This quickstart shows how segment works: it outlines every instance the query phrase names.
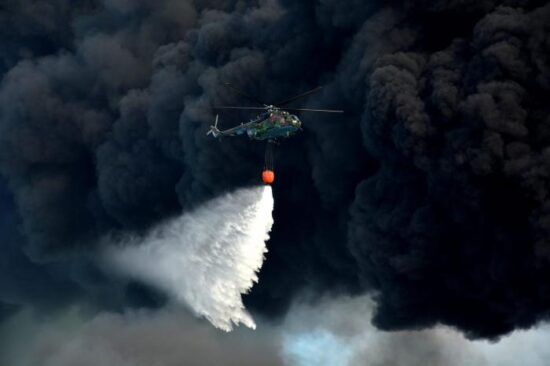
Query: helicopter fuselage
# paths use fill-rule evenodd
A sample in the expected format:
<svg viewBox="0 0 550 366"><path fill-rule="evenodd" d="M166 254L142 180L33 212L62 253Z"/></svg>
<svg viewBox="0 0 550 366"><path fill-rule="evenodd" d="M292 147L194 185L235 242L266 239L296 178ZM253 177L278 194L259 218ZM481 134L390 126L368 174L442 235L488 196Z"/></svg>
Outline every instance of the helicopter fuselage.
<svg viewBox="0 0 550 366"><path fill-rule="evenodd" d="M223 131L217 131L213 134L217 137L220 136L228 136L245 135L254 140L276 140L289 137L297 133L301 128L301 122L298 117L280 109L276 108L270 108L251 121Z"/></svg>

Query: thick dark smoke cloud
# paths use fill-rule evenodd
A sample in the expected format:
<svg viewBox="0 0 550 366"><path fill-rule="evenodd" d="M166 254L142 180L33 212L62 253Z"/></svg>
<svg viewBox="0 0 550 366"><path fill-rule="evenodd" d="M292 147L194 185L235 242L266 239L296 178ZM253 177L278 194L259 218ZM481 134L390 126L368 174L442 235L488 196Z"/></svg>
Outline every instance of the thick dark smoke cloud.
<svg viewBox="0 0 550 366"><path fill-rule="evenodd" d="M268 257L258 284L246 301L257 310L272 315L284 311L295 294L305 287L339 293L373 292L377 300L376 325L385 329L417 328L441 323L457 327L473 337L494 337L549 317L550 304L550 199L550 122L548 102L550 83L550 5L545 1L393 1L389 2L289 1L144 0L8 1L0 9L0 172L3 178L1 238L0 297L5 304L40 304L81 297L112 307L155 302L155 297L135 283L130 289L106 277L89 262L100 237L113 230L142 231L162 218L187 210L222 192L257 182L264 145L241 139L212 140L204 135L214 116L211 105L249 103L221 86L227 80L270 103L320 84L326 89L302 103L307 106L345 109L345 116L304 114L305 133L282 144L277 153L278 182L275 186L275 221ZM226 128L251 115L224 112L220 121Z"/></svg>

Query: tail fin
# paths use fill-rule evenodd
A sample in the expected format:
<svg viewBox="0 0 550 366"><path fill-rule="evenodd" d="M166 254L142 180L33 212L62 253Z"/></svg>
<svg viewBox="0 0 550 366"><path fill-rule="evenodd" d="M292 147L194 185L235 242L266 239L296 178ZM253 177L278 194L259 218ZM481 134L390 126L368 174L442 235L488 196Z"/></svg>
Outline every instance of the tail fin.
<svg viewBox="0 0 550 366"><path fill-rule="evenodd" d="M216 115L215 124L212 126L210 126L210 130L207 132L207 136L208 135L212 134L214 136L212 137L217 137L221 134L219 129L217 128L218 120L219 115Z"/></svg>

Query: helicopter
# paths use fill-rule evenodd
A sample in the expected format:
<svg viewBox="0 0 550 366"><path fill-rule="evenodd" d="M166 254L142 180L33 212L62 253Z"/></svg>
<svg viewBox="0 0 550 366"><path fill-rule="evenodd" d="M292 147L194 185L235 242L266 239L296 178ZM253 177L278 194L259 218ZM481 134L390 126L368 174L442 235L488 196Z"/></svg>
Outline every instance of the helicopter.
<svg viewBox="0 0 550 366"><path fill-rule="evenodd" d="M302 130L302 123L298 117L290 112L310 112L333 113L344 113L341 110L295 108L285 108L284 106L296 100L303 98L321 90L322 86L317 87L311 90L273 104L267 104L252 96L240 90L228 83L223 84L238 94L258 104L263 107L234 106L228 106L214 107L214 109L255 110L259 110L264 111L250 121L225 130L218 129L219 116L217 113L214 124L211 126L206 135L211 135L216 138L233 136L246 135L253 140L267 141L265 161L264 169L262 173L262 179L265 184L272 184L275 178L273 168L273 144L277 142L281 139L290 137Z"/></svg>

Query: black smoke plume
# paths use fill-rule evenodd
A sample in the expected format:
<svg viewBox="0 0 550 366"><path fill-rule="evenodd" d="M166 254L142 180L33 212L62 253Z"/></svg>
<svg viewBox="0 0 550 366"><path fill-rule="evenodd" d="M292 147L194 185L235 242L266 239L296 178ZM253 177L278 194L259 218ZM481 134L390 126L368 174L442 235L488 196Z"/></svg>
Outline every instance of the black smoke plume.
<svg viewBox="0 0 550 366"><path fill-rule="evenodd" d="M457 327L472 337L495 337L548 318L550 307L550 115L550 3L536 0L480 1L297 1L147 0L5 1L0 7L0 192L1 224L0 309L27 304L42 307L83 297L107 308L159 303L160 299L138 284L124 285L104 276L90 261L100 237L111 231L143 231L159 220L190 209L215 195L257 182L265 146L243 139L214 140L204 135L215 116L211 106L249 103L222 86L226 80L269 103L323 84L323 91L294 106L344 108L345 116L303 114L304 134L281 144L276 154L275 219L267 262L247 302L257 310L271 315L283 312L296 293L307 287L322 293L372 293L378 305L374 323L382 329L420 328L442 323ZM226 128L252 115L226 112L219 117Z"/></svg>

